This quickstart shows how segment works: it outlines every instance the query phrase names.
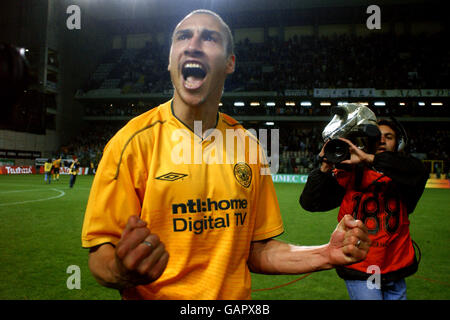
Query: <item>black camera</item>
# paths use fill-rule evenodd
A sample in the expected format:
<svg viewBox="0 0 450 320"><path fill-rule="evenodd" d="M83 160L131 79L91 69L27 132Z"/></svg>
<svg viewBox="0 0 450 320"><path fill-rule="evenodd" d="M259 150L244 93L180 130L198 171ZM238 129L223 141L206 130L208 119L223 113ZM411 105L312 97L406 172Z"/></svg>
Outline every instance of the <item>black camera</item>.
<svg viewBox="0 0 450 320"><path fill-rule="evenodd" d="M381 135L377 125L377 120L375 115L372 110L361 104L352 103L345 104L332 108L333 117L322 132L322 136L325 142L329 141L324 148L324 156L329 163L337 164L345 160L350 159L349 145L338 138L345 138L349 140L364 152L374 154Z"/></svg>

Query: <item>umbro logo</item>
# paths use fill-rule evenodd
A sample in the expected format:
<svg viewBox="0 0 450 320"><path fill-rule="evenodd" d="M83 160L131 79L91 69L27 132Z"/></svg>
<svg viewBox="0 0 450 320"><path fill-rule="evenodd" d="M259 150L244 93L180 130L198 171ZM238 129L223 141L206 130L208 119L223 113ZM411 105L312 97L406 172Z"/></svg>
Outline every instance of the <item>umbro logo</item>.
<svg viewBox="0 0 450 320"><path fill-rule="evenodd" d="M155 179L167 181L174 181L183 178L187 176L187 174L178 173L172 172L165 174L155 178Z"/></svg>

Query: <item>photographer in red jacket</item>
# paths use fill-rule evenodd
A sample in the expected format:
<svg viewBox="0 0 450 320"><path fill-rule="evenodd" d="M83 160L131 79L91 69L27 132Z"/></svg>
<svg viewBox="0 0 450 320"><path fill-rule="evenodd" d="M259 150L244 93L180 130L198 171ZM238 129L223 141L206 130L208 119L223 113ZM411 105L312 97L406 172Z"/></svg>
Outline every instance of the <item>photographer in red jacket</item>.
<svg viewBox="0 0 450 320"><path fill-rule="evenodd" d="M338 221L346 214L351 214L356 219L362 220L368 228L372 244L366 259L361 262L336 269L339 276L344 279L351 299L376 300L406 300L406 284L404 278L413 274L417 271L418 266L410 234L408 217L414 210L424 190L428 175L421 161L403 153L406 141L406 135L400 124L395 121L382 120L377 123L382 136L374 154L364 152L348 139L339 138L349 144L350 158L339 163L338 169L324 157L325 144L318 157L322 160L320 168L311 172L300 198L300 204L306 211L328 211L340 206ZM367 279L372 275L372 270L379 270L381 286L374 288L368 285Z"/></svg>

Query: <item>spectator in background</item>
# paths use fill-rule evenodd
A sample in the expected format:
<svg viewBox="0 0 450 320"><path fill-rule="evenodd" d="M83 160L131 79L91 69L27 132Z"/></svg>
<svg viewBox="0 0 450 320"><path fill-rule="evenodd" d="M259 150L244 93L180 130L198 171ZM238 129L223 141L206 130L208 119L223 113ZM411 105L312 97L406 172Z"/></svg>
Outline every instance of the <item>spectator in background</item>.
<svg viewBox="0 0 450 320"><path fill-rule="evenodd" d="M69 168L70 177L69 186L72 189L75 183L78 172L79 166L80 168L80 163L76 157L71 164Z"/></svg>
<svg viewBox="0 0 450 320"><path fill-rule="evenodd" d="M49 184L51 183L52 169L53 167L51 159L50 158L45 162L44 167L44 172L45 174L44 181Z"/></svg>

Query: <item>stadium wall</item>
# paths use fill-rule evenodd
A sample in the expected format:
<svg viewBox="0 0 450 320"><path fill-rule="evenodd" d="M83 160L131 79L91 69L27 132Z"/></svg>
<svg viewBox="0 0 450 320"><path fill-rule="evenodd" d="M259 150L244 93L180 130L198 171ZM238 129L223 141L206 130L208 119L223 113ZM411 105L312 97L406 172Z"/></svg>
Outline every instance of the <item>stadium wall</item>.
<svg viewBox="0 0 450 320"><path fill-rule="evenodd" d="M43 167L37 168L35 166L31 165L17 165L15 166L0 166L0 175L16 175L21 174L19 175L26 174L44 174L44 169ZM78 170L78 175L86 175L90 174L89 168L87 167L80 167ZM61 175L71 175L70 171L68 167L61 167L60 172Z"/></svg>
<svg viewBox="0 0 450 320"><path fill-rule="evenodd" d="M58 142L58 138L55 132L44 135L34 134L22 132L18 132L9 130L0 130L0 149L22 151L39 151L42 157L51 157L52 154ZM4 158L13 160L16 165L29 165L34 164L34 158L28 159L23 159L5 156Z"/></svg>
<svg viewBox="0 0 450 320"><path fill-rule="evenodd" d="M30 64L33 72L37 78L31 89L41 93L48 93L46 88L47 72L47 60L49 47L58 50L59 46L59 30L57 22L57 2L48 0L44 1L10 1L5 3L6 7L0 14L0 41L8 43L18 47L28 49L33 55L33 60ZM52 151L59 146L58 135L55 130L44 130L45 133L41 134L13 131L13 127L8 130L0 130L0 149L25 150L37 151L44 155L51 154ZM16 159L16 164L25 165L31 160L23 159ZM48 116L45 104L42 109ZM38 106L31 105L33 108Z"/></svg>

